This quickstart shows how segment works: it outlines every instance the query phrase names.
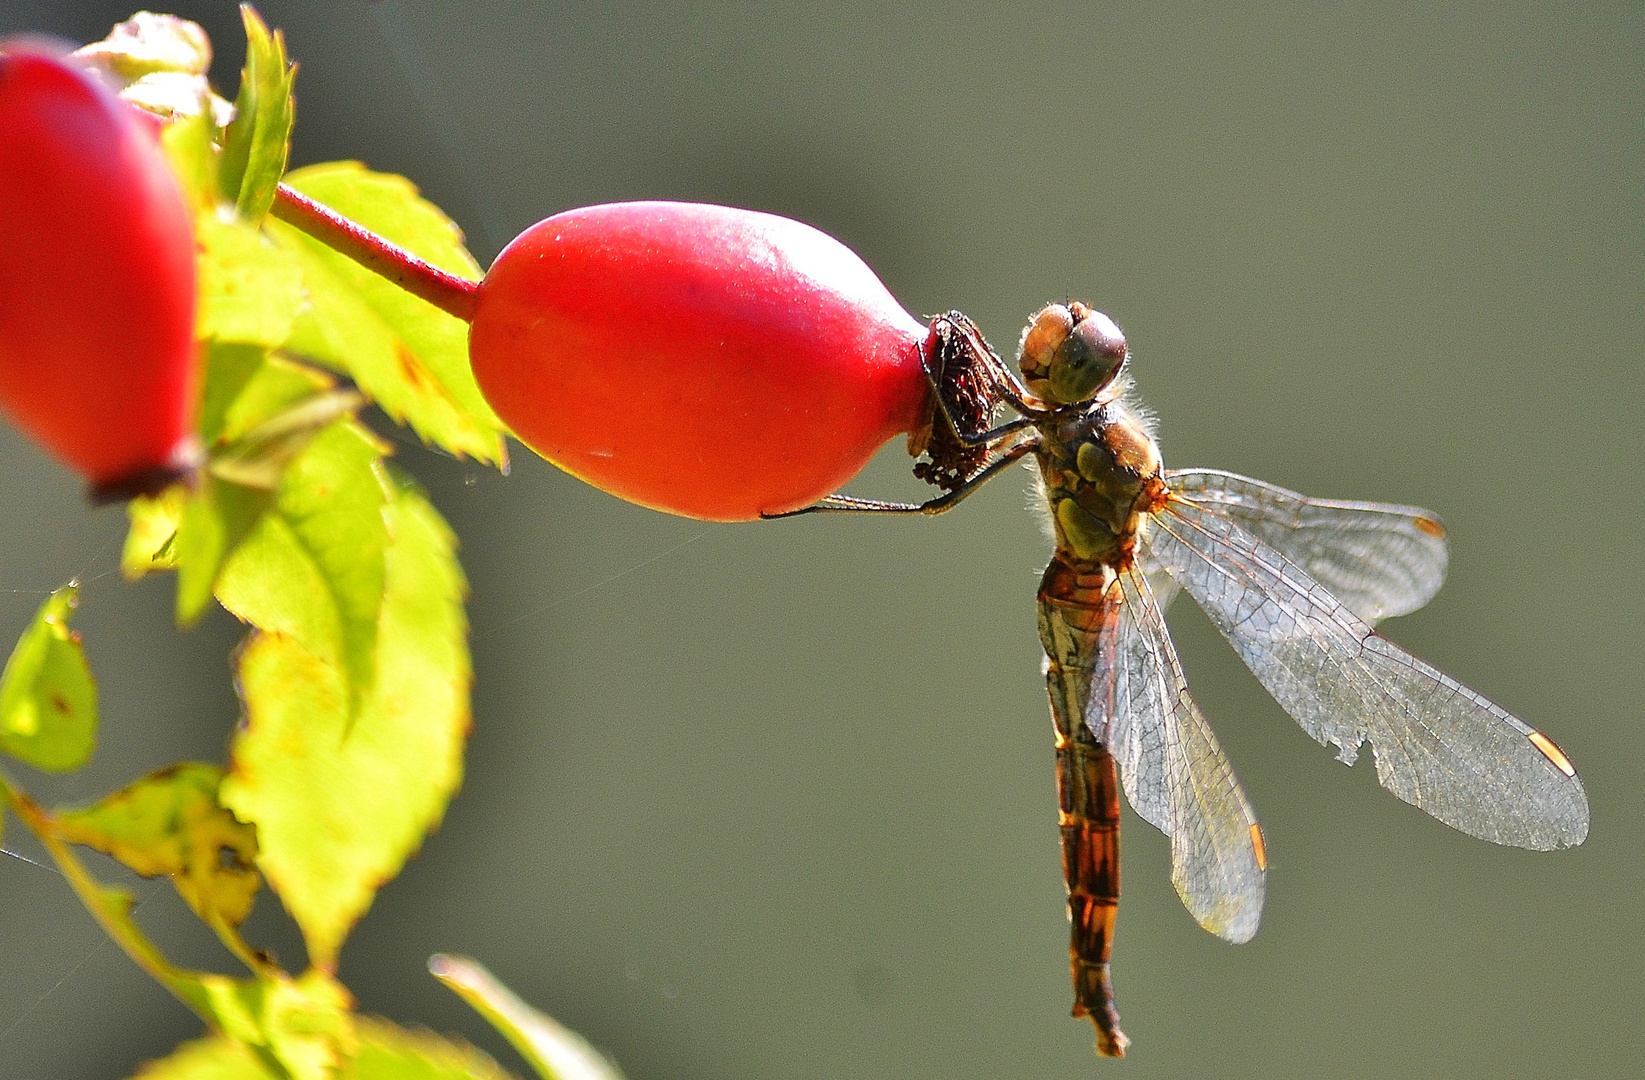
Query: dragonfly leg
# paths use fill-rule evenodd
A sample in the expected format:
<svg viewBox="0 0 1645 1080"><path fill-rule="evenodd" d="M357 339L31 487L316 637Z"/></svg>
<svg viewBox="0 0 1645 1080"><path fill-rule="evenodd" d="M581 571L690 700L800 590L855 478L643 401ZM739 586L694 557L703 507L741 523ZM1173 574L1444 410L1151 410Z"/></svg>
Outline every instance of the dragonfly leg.
<svg viewBox="0 0 1645 1080"><path fill-rule="evenodd" d="M890 513L908 515L936 515L951 509L1007 467L1020 459L1039 445L1037 438L1026 438L1012 445L980 471L957 488L940 497L918 504L869 499L840 494L830 495L813 505L786 512L761 515L763 519L772 520L814 513Z"/></svg>

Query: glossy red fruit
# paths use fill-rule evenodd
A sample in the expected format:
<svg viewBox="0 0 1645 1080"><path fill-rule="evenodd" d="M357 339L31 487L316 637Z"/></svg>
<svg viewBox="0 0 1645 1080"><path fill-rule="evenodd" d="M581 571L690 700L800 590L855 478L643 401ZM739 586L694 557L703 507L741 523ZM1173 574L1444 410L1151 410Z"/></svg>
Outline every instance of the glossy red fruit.
<svg viewBox="0 0 1645 1080"><path fill-rule="evenodd" d="M844 245L810 226L773 215L704 204L635 202L569 210L530 227L499 255L478 290L469 343L475 375L489 403L522 441L561 468L613 494L656 509L707 520L738 521L802 507L839 488L890 438L921 423L927 389L918 354L926 328L902 309L869 268Z"/></svg>
<svg viewBox="0 0 1645 1080"><path fill-rule="evenodd" d="M91 482L94 496L114 497L158 489L191 465L198 362L194 335L195 271L191 214L149 122L87 74L37 46L9 43L0 50L0 405L26 433Z"/></svg>

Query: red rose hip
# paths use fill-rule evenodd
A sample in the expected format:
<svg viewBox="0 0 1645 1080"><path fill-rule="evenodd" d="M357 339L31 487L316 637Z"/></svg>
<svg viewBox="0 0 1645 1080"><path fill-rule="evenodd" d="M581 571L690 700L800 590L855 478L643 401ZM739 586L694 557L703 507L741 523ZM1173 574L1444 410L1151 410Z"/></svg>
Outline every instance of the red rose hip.
<svg viewBox="0 0 1645 1080"><path fill-rule="evenodd" d="M893 435L913 429L924 417L926 386L919 359L926 328L904 311L866 265L844 245L808 225L768 214L703 204L635 202L568 210L530 227L499 255L478 290L469 339L475 378L494 409L525 444L575 476L629 501L689 517L733 522L798 508L838 489Z"/></svg>
<svg viewBox="0 0 1645 1080"><path fill-rule="evenodd" d="M0 404L22 430L91 482L94 497L110 498L155 490L187 472L194 456L192 435L198 364L194 339L195 271L191 213L149 123L89 75L35 45L0 43Z"/></svg>

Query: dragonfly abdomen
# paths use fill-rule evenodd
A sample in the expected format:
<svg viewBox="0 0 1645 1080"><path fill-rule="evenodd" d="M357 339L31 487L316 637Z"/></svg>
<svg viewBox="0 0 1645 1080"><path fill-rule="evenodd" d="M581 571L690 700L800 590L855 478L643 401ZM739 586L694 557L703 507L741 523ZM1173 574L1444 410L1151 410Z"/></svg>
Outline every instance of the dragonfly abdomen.
<svg viewBox="0 0 1645 1080"><path fill-rule="evenodd" d="M1098 1052L1108 1056L1122 1057L1129 1041L1121 1030L1108 965L1120 891L1119 850L1119 790L1115 760L1084 722L1104 620L1114 617L1115 608L1100 601L1114 579L1112 571L1100 564L1066 559L1059 552L1046 571L1039 597L1040 632L1046 652L1045 673L1055 733L1061 842L1070 921L1070 962L1074 993L1073 1016L1088 1016L1096 1027Z"/></svg>
<svg viewBox="0 0 1645 1080"><path fill-rule="evenodd" d="M1082 725L1072 740L1058 739L1057 756L1062 852L1071 926L1070 963L1075 998L1072 1015L1090 1017L1096 1029L1099 1053L1121 1057L1129 1041L1120 1028L1110 973L1110 953L1120 891L1118 782L1114 759L1106 748L1096 745Z"/></svg>

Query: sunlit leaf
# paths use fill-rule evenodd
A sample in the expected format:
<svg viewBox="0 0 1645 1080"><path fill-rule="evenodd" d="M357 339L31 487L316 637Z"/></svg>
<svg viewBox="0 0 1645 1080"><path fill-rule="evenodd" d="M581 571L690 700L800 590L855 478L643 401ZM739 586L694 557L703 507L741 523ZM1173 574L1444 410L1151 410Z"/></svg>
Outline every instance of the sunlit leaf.
<svg viewBox="0 0 1645 1080"><path fill-rule="evenodd" d="M462 746L469 726L470 669L462 604L465 588L449 528L418 491L393 489L383 515L387 529L382 600L375 644L375 679L351 722L347 687L339 669L284 632L256 634L239 655L238 677L246 715L231 747L232 765L220 798L240 819L257 824L260 868L302 929L312 962L329 968L352 925L369 906L377 888L394 877L441 817L460 780Z"/></svg>
<svg viewBox="0 0 1645 1080"><path fill-rule="evenodd" d="M355 1053L350 996L327 972L312 970L295 979L249 952L243 957L260 972L257 976L241 979L176 967L130 919L135 900L127 890L98 883L57 835L57 823L26 800L11 797L12 808L23 815L41 819L46 844L68 882L106 932L144 969L211 1026L250 1049L272 1074L284 1080L328 1080Z"/></svg>
<svg viewBox="0 0 1645 1080"><path fill-rule="evenodd" d="M212 454L208 466L214 477L245 486L272 492L281 485L287 467L324 431L339 421L352 416L366 401L354 390L332 390L310 395L241 434L233 443Z"/></svg>
<svg viewBox="0 0 1645 1080"><path fill-rule="evenodd" d="M394 419L407 423L423 438L460 455L500 464L506 462L500 423L477 388L467 358L467 324L390 283L283 223L271 221L268 228L281 244L302 255L310 305L297 322L289 347L349 374ZM336 162L293 171L286 183L446 271L476 281L481 274L452 222L437 208L417 196L417 189L403 177L369 172L356 162Z"/></svg>
<svg viewBox="0 0 1645 1080"><path fill-rule="evenodd" d="M274 506L225 567L216 588L219 600L235 615L259 628L286 635L320 662L336 668L346 700L356 700L372 682L379 620L384 604L384 553L390 541L384 514L388 498L374 464L389 448L357 424L341 421L326 431L287 469Z"/></svg>
<svg viewBox="0 0 1645 1080"><path fill-rule="evenodd" d="M128 580L136 580L152 572L176 568L177 562L174 541L188 497L186 488L176 484L155 497L137 496L126 505L130 524L121 556L121 574Z"/></svg>
<svg viewBox="0 0 1645 1080"><path fill-rule="evenodd" d="M57 813L57 834L64 840L104 852L143 876L168 876L191 909L208 923L218 916L229 925L238 925L249 914L260 882L254 866L257 850L254 829L237 821L217 803L217 792L223 771L212 765L184 761L135 782L89 807Z"/></svg>
<svg viewBox="0 0 1645 1080"><path fill-rule="evenodd" d="M208 411L209 399L202 407L200 435L210 445L228 445L301 402L334 387L336 381L328 374L280 355L257 352L257 361L242 375L225 373L225 380L234 386L218 413ZM211 349L212 364L210 380L218 379L218 356L237 347L218 345Z"/></svg>
<svg viewBox="0 0 1645 1080"><path fill-rule="evenodd" d="M466 957L438 954L429 959L429 969L434 976L460 996L502 1033L545 1080L623 1080L616 1064L574 1032L524 1002L480 964Z"/></svg>
<svg viewBox="0 0 1645 1080"><path fill-rule="evenodd" d="M288 466L326 430L362 404L356 393L332 389L332 377L254 345L214 343L208 353L208 374L198 427L209 451L208 465L192 493L177 488L156 499L134 500L122 569L131 578L153 569L178 568L177 618L180 625L189 625L207 609L227 561L272 506ZM368 479L372 453L361 460L359 472ZM363 488L375 500L367 515L382 498L368 482Z"/></svg>
<svg viewBox="0 0 1645 1080"><path fill-rule="evenodd" d="M275 500L274 492L222 480L206 471L202 474L195 492L188 498L182 510L170 553L177 566L176 618L179 625L188 626L200 617L209 605L219 577L230 556L253 531Z"/></svg>
<svg viewBox="0 0 1645 1080"><path fill-rule="evenodd" d="M130 1080L285 1080L278 1071L274 1071L247 1045L219 1035L209 1037L182 1044L173 1053L162 1059L148 1061L140 1067Z"/></svg>
<svg viewBox="0 0 1645 1080"><path fill-rule="evenodd" d="M0 681L0 750L36 768L51 771L72 771L87 762L94 748L97 722L97 691L78 636L68 625L77 602L78 586L73 583L54 592L43 604L13 650Z"/></svg>
<svg viewBox="0 0 1645 1080"><path fill-rule="evenodd" d="M162 133L161 144L190 204L197 214L208 211L214 206L217 195L217 160L214 146L215 124L207 111L190 116L184 116L167 125ZM158 111L157 102L143 102L143 106L151 111ZM176 102L170 106L175 115L186 102Z"/></svg>
<svg viewBox="0 0 1645 1080"><path fill-rule="evenodd" d="M357 1050L348 992L326 973L311 970L295 980L282 974L262 978L232 979L219 975L172 969L168 975L173 989L222 1033L184 1045L168 1058L146 1063L135 1076L141 1080L323 1080L336 1080Z"/></svg>
<svg viewBox="0 0 1645 1080"><path fill-rule="evenodd" d="M259 1057L276 1065L294 1080L332 1080L343 1063L353 1056L356 1047L350 1010L352 1002L347 990L326 972L313 969L294 979L281 973L270 977L235 980L211 974L199 977L209 1012L223 1034L252 1048Z"/></svg>
<svg viewBox="0 0 1645 1080"><path fill-rule="evenodd" d="M355 1022L360 1047L351 1068L343 1074L350 1080L511 1080L511 1076L487 1055L464 1042L435 1034L425 1029L407 1029L383 1020L362 1017Z"/></svg>
<svg viewBox="0 0 1645 1080"><path fill-rule="evenodd" d="M196 235L199 248L200 302L197 336L208 339L276 347L285 342L304 299L302 269L292 255L249 226L221 220L209 211L196 216Z"/></svg>
<svg viewBox="0 0 1645 1080"><path fill-rule="evenodd" d="M234 201L239 218L252 223L260 222L269 209L287 162L294 112L292 90L296 69L288 63L282 32L270 30L248 3L240 8L247 37L246 60L235 105L236 117L225 131L219 178L225 198Z"/></svg>
<svg viewBox="0 0 1645 1080"><path fill-rule="evenodd" d="M357 1049L352 1060L344 1063L337 1075L340 1080L512 1080L511 1076L484 1053L462 1042L421 1029L408 1029L380 1019L359 1016L355 1021ZM247 1045L219 1035L184 1044L168 1057L142 1066L132 1080L283 1080Z"/></svg>
<svg viewBox="0 0 1645 1080"><path fill-rule="evenodd" d="M203 384L196 422L196 430L202 442L209 447L227 439L223 434L229 411L270 358L269 347L253 343L224 342L210 341L204 359Z"/></svg>

